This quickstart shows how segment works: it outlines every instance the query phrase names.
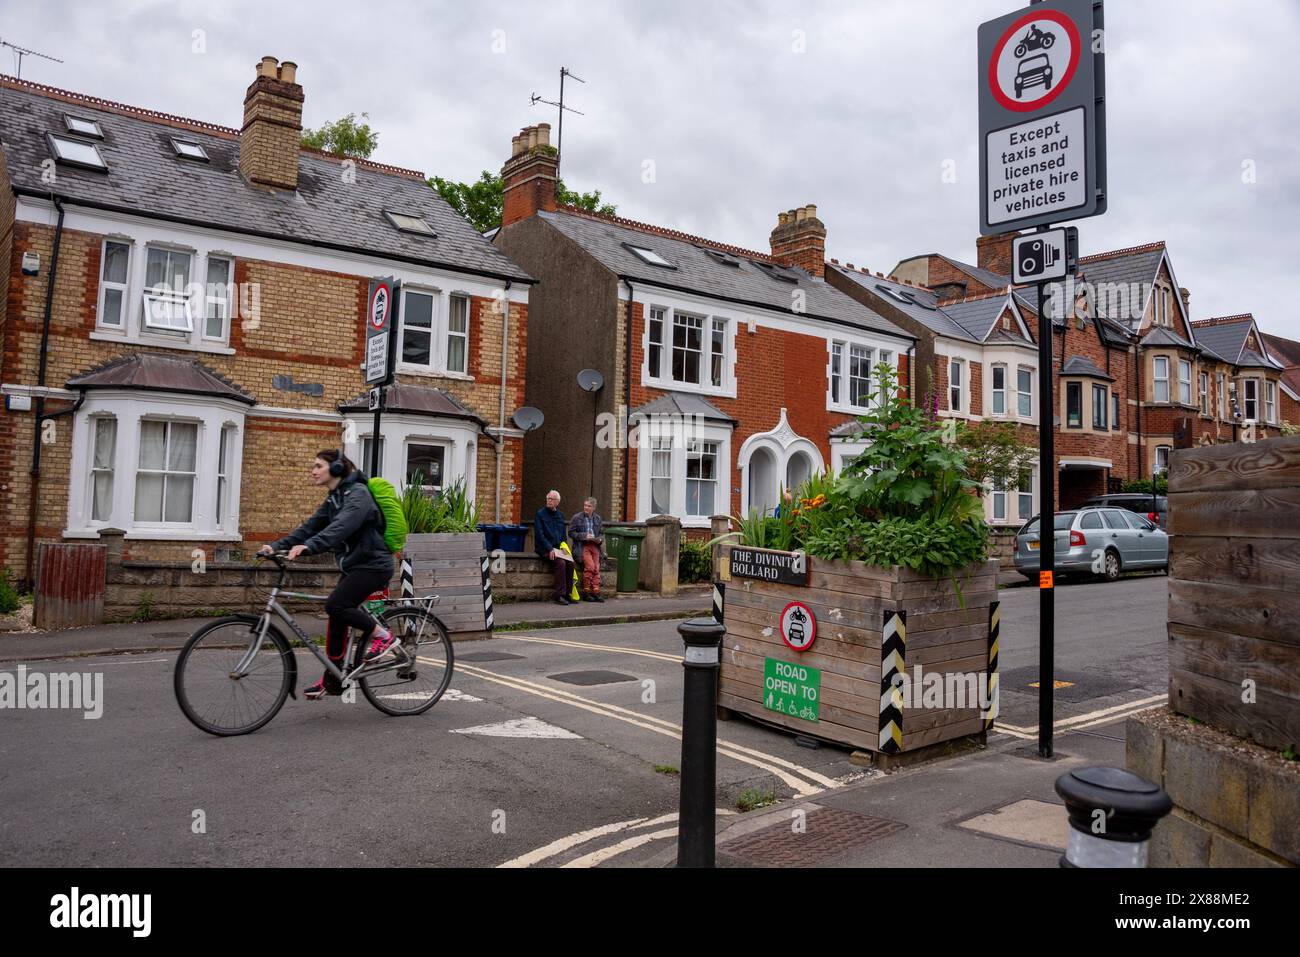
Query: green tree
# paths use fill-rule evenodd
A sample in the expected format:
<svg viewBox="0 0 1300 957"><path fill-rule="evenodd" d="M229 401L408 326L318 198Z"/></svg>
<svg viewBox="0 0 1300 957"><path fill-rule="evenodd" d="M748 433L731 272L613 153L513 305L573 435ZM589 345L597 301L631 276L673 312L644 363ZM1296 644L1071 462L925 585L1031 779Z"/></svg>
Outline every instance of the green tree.
<svg viewBox="0 0 1300 957"><path fill-rule="evenodd" d="M1004 486L1016 483L1023 471L1031 467L1038 456L1038 447L1020 441L1015 423L984 420L977 423L960 423L955 439L966 455L965 473L967 477L983 486L991 484Z"/></svg>
<svg viewBox="0 0 1300 957"><path fill-rule="evenodd" d="M451 206L481 233L500 226L503 204L503 183L500 176L483 170L478 180L472 183L462 183L435 176L427 181ZM557 180L556 201L563 205L570 205L604 215L616 216L616 206L602 201L600 190L582 193L569 190L562 180Z"/></svg>
<svg viewBox="0 0 1300 957"><path fill-rule="evenodd" d="M305 129L301 138L301 145L322 150L339 155L365 159L370 157L378 145L378 133L372 130L368 123L357 123L356 114L349 114L343 118L327 123L316 129ZM368 113L361 113L362 119L368 119Z"/></svg>

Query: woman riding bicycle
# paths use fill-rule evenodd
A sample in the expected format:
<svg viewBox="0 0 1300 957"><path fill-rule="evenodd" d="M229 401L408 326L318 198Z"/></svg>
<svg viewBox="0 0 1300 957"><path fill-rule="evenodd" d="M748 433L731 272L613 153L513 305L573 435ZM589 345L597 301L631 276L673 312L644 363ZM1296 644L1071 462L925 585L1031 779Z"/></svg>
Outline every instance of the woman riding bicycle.
<svg viewBox="0 0 1300 957"><path fill-rule="evenodd" d="M349 626L359 629L371 643L365 659L375 659L389 651L398 640L359 606L371 594L386 587L393 576L394 559L384 540L381 526L382 516L366 484L366 477L337 449L319 451L311 470L312 483L329 489L324 502L310 518L288 535L261 547L261 555L289 548L287 559L294 560L301 554L312 555L332 551L343 574L324 606L328 619L326 654L332 663L342 668ZM304 691L304 697L313 701L327 694L341 694L340 683L327 671L318 682Z"/></svg>

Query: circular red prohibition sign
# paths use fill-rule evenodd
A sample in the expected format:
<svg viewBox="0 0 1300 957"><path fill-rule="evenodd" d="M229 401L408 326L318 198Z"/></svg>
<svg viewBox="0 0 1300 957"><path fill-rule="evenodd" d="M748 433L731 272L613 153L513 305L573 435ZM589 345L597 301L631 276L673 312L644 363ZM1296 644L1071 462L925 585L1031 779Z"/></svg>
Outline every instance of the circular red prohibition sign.
<svg viewBox="0 0 1300 957"><path fill-rule="evenodd" d="M370 303L370 322L377 329L383 329L389 312L391 292L386 284L380 284L375 290Z"/></svg>
<svg viewBox="0 0 1300 957"><path fill-rule="evenodd" d="M989 87L995 99L1006 109L1017 112L1036 111L1050 104L1068 87L1076 71L1081 54L1081 41L1076 25L1066 14L1052 9L1039 12L1031 12L1020 18L1005 32L995 47L989 61L988 76ZM1063 75L1054 83L1051 91L1044 96L1031 102L1019 102L1006 94L998 81L998 68L1005 46L1019 35L1020 31L1032 23L1044 20L1052 21L1064 29L1071 46L1070 58Z"/></svg>
<svg viewBox="0 0 1300 957"><path fill-rule="evenodd" d="M782 640L794 651L803 652L812 646L817 634L817 624L813 610L800 601L791 601L783 608L779 621ZM787 616L793 609L799 609L799 613L795 614L787 627Z"/></svg>

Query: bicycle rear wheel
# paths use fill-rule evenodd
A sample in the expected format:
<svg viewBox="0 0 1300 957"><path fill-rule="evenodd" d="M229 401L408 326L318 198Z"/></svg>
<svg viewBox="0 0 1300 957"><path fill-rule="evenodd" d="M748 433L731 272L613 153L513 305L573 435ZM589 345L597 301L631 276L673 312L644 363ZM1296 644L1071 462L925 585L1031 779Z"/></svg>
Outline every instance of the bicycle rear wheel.
<svg viewBox="0 0 1300 957"><path fill-rule="evenodd" d="M267 638L246 668L237 674L237 669L256 643L261 619L250 614L219 619L200 628L185 644L175 665L174 688L179 706L187 718L205 732L218 736L242 735L256 731L272 719L287 700L296 671L290 645L275 627L268 628Z"/></svg>
<svg viewBox="0 0 1300 957"><path fill-rule="evenodd" d="M419 608L400 607L392 609L379 616L385 627L401 640L401 646L389 656L379 659L376 665L390 665L384 670L359 676L359 684L368 701L379 710L393 716L418 715L428 710L440 699L450 684L454 664L452 643L445 629L435 616Z"/></svg>

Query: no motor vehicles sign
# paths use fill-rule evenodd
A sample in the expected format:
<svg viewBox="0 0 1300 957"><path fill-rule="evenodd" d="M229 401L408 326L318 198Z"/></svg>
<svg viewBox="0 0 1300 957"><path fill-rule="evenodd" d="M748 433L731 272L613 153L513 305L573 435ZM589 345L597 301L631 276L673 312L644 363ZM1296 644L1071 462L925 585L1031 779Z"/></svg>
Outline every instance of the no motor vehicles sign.
<svg viewBox="0 0 1300 957"><path fill-rule="evenodd" d="M981 233L987 235L1103 213L1106 207L1102 53L1104 42L1100 3L1089 0L1050 0L980 25L978 37L981 200Z"/></svg>

